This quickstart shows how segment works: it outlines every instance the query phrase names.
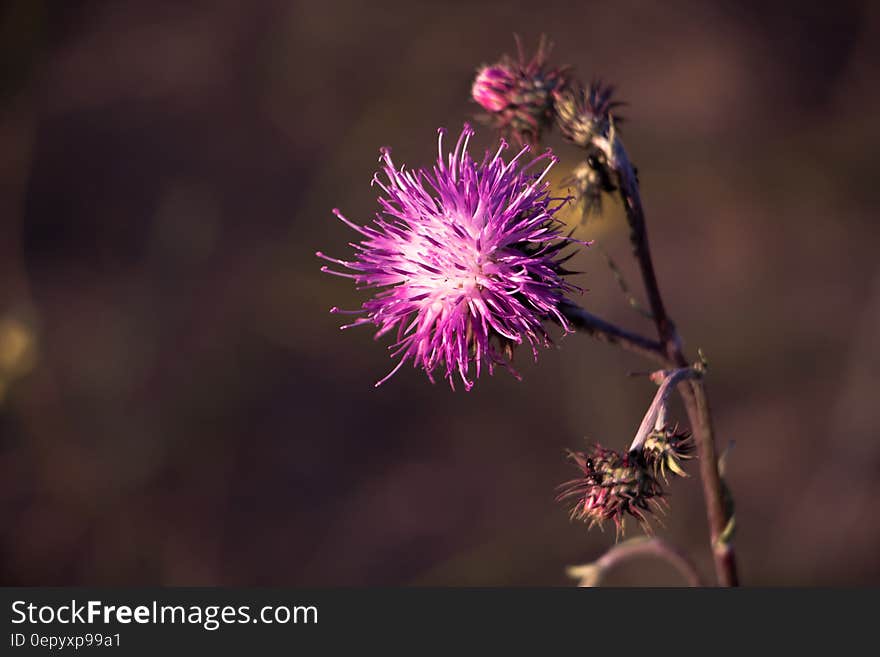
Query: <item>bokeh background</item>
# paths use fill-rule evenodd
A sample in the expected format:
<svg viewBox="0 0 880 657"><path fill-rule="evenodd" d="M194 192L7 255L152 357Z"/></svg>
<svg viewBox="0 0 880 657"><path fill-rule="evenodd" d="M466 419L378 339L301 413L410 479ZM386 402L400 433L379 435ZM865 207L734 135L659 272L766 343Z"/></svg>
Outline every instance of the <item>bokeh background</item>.
<svg viewBox="0 0 880 657"><path fill-rule="evenodd" d="M329 213L336 205L362 223L377 207L370 180L383 144L412 167L431 163L438 125L455 130L477 110L467 96L476 66L514 49L514 31L532 48L543 31L556 43L555 61L572 64L581 78L613 81L626 102L624 137L640 172L659 280L692 356L700 346L710 361L710 390L721 448L734 440L727 473L736 498L741 579L751 585L863 585L880 583L880 398L880 278L877 180L880 4L866 1L514 2L425 3L409 0L368 2L49 2L6 1L0 10L0 575L3 584L567 585L564 566L596 559L615 538L569 522L566 509L553 502L555 486L575 474L563 452L595 440L621 447L628 443L654 390L645 379L626 376L646 363L579 334L566 337L534 363L520 353L521 384L502 373L455 394L408 367L378 391L371 385L393 365L368 329L341 333L330 306L355 307L364 299L349 281L320 274L316 249L344 257L354 235ZM629 308L598 249L578 255L580 304L623 325L649 333L650 325ZM704 512L695 476L671 486L672 510L659 534L690 550L706 578L710 575ZM620 209L611 203L602 217L578 227L577 237L599 240L640 294ZM619 569L609 583L676 584L680 580L662 563L645 560ZM574 151L553 134L548 141L561 155L556 182L576 163ZM475 142L480 150L495 137L484 127Z"/></svg>

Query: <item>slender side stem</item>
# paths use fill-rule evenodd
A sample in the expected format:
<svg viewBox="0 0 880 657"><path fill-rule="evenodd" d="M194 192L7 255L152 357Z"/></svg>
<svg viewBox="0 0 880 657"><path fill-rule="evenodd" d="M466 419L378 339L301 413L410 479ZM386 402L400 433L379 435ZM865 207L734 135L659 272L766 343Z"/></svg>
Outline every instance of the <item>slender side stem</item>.
<svg viewBox="0 0 880 657"><path fill-rule="evenodd" d="M664 354L663 346L658 342L637 334L627 331L592 314L568 300L564 300L558 308L573 327L601 341L618 346L651 359L665 366L668 362Z"/></svg>
<svg viewBox="0 0 880 657"><path fill-rule="evenodd" d="M620 194L631 230L631 240L635 257L639 265L652 313L665 356L673 365L680 368L688 366L679 335L664 306L651 256L644 213L635 172L621 140L617 138L612 123L608 137L595 137L592 143L604 153L609 167L616 172ZM722 586L738 586L738 579L734 548L724 537L730 519L725 504L725 499L718 468L713 426L708 399L702 377L678 384L696 440L712 549L718 581Z"/></svg>
<svg viewBox="0 0 880 657"><path fill-rule="evenodd" d="M654 557L662 559L674 567L691 587L699 587L703 586L699 573L693 563L684 552L675 546L659 538L634 539L615 545L596 561L589 565L572 567L568 569L569 575L580 580L579 586L598 586L602 578L609 570L626 561L641 557Z"/></svg>

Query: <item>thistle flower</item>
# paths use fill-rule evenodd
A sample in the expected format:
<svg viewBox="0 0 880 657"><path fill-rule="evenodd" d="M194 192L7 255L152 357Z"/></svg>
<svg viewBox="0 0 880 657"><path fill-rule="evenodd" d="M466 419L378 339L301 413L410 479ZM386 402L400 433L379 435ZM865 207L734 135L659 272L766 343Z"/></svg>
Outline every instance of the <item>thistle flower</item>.
<svg viewBox="0 0 880 657"><path fill-rule="evenodd" d="M668 483L667 470L676 476L687 477L687 473L682 468L681 461L693 458L694 443L693 442L691 432L668 426L651 432L646 439L642 450L646 463L652 468L655 478L659 475Z"/></svg>
<svg viewBox="0 0 880 657"><path fill-rule="evenodd" d="M582 148L590 148L593 137L606 134L610 124L612 111L624 103L612 100L615 87L605 85L600 81L595 81L587 88L580 85L574 88L561 89L555 92L555 106L557 122L564 137ZM615 116L615 123L620 124L623 119Z"/></svg>
<svg viewBox="0 0 880 657"><path fill-rule="evenodd" d="M571 511L571 517L589 523L590 529L595 525L602 527L605 521L610 520L614 523L618 536L624 533L626 515L636 518L647 532L651 532L648 515L662 510L662 506L665 502L660 484L648 470L644 461L638 453L620 453L595 444L588 454L581 452L570 452L569 457L581 471L582 476L561 485L557 501L576 499Z"/></svg>
<svg viewBox="0 0 880 657"><path fill-rule="evenodd" d="M466 124L452 153L444 154L444 130L440 129L438 162L433 168L410 171L396 167L387 148L381 151L383 181L377 173L373 181L386 194L378 199L381 208L371 226L356 226L335 209L336 216L363 236L353 260L344 261L317 254L321 258L350 269L355 273L337 272L323 266L324 271L354 279L362 289L381 289L356 312L365 315L343 328L371 323L379 327L377 337L396 330L397 341L390 347L398 363L376 386L391 378L407 360L424 370L432 382L438 369L454 389L454 379L459 377L468 391L485 366L491 372L500 363L518 377L510 364L514 345L528 344L537 360L537 346L551 343L542 321L553 318L567 333L572 329L557 307L566 291L578 289L565 282L560 251L573 240L561 234L562 223L553 216L566 200L550 198L545 175L556 160L549 150L523 167L521 161L530 149L526 146L507 162L501 156L507 145L503 140L494 156L488 152L480 163L468 154L468 143L474 131ZM545 167L537 174L528 171L538 163Z"/></svg>
<svg viewBox="0 0 880 657"><path fill-rule="evenodd" d="M554 69L546 67L548 55L552 47L542 36L537 52L529 61L526 57L520 41L517 37L518 59L505 55L495 64L481 67L472 85L472 98L488 112L488 119L497 128L520 144L538 144L543 130L551 127L554 119L554 95L565 89L569 82L569 68Z"/></svg>

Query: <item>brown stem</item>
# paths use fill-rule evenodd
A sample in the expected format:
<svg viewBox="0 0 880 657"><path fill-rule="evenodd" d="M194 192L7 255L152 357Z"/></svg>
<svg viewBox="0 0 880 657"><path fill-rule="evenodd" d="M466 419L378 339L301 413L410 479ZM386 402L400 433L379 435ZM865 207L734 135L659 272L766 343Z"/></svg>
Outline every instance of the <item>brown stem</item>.
<svg viewBox="0 0 880 657"><path fill-rule="evenodd" d="M678 384L696 440L714 563L718 582L724 586L738 586L738 579L735 556L732 544L724 536L730 520L718 468L713 425L704 383L701 377ZM631 240L635 257L639 265L654 320L666 359L678 368L688 366L677 330L666 312L653 265L648 239L644 212L635 173L622 142L616 135L612 123L608 137L595 137L592 143L604 153L609 167L616 173L620 193L631 230Z"/></svg>
<svg viewBox="0 0 880 657"><path fill-rule="evenodd" d="M701 477L711 537L713 558L718 581L723 586L738 586L739 582L735 554L732 543L724 538L725 531L730 520L718 467L718 460L714 438L714 429L704 380L700 378L679 384L679 390L683 398L690 423L698 439L697 443Z"/></svg>
<svg viewBox="0 0 880 657"><path fill-rule="evenodd" d="M664 365L668 364L661 343L628 331L606 321L590 313L568 300L563 300L558 308L573 327L601 341L618 346L646 357Z"/></svg>

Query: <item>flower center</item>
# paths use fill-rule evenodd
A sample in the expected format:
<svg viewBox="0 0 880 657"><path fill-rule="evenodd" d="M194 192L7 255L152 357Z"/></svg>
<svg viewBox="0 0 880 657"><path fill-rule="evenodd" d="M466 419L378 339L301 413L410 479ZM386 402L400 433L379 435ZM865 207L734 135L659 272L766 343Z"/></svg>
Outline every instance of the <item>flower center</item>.
<svg viewBox="0 0 880 657"><path fill-rule="evenodd" d="M486 252L478 238L455 233L442 240L436 240L427 235L413 242L413 262L417 265L407 285L417 289L421 287L428 295L424 301L439 311L438 305L444 305L456 301L463 296L470 297L479 294L480 289L489 283L490 275L496 266Z"/></svg>

